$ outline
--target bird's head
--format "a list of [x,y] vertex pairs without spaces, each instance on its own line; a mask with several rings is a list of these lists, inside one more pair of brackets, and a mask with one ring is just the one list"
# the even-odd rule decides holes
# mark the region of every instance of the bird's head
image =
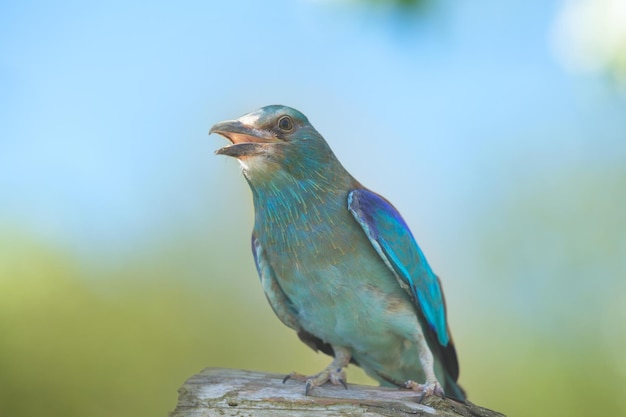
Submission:
[[320,171],[341,167],[329,146],[301,112],[292,108],[280,105],[269,105],[236,119],[217,123],[210,129],[209,133],[217,133],[227,138],[232,143],[217,150],[217,155],[225,155],[237,158],[243,167],[244,173],[249,180],[266,179],[277,173],[286,174],[298,179],[319,175]]

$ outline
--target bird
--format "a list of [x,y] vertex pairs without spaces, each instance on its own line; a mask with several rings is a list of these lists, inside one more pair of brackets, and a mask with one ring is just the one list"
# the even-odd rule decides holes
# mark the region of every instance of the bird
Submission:
[[331,364],[316,375],[288,374],[283,382],[291,378],[305,382],[305,395],[310,395],[311,390],[328,382],[348,388],[345,368],[351,363],[360,367],[381,385],[413,389],[418,395],[418,401],[433,395],[465,402],[466,394],[457,382],[459,374],[458,358],[447,321],[445,300],[439,276],[435,275],[406,223],[398,211],[387,199],[363,186],[341,164],[324,138],[300,111],[283,105],[269,105],[235,119],[217,123],[208,131],[224,137],[231,143],[215,151],[216,154],[237,158],[251,191],[254,207],[254,224],[251,242],[253,256],[263,291],[276,316],[287,326],[296,331],[299,339],[311,348],[333,357]]

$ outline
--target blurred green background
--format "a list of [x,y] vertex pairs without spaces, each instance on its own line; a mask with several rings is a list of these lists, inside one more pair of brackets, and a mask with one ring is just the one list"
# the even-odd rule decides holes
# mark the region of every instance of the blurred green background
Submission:
[[[248,246],[253,214],[249,192],[235,161],[212,154],[225,140],[205,135],[212,124],[276,102],[301,109],[329,142],[346,167],[364,184],[386,196],[401,210],[436,272],[442,277],[461,366],[461,382],[473,402],[511,415],[626,416],[626,15],[621,0],[521,1],[270,1],[190,2],[2,2],[0,11],[0,416],[163,416],[175,406],[178,388],[188,377],[209,365],[279,372],[318,372],[330,359],[309,350],[275,318],[262,293]],[[349,381],[371,383],[357,368],[349,367]]]

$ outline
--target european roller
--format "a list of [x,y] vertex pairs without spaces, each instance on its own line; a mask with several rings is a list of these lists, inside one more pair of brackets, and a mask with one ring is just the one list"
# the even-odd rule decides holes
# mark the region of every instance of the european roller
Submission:
[[274,312],[283,323],[294,330],[305,344],[334,358],[329,366],[316,375],[308,376],[292,373],[286,377],[305,381],[305,393],[327,382],[346,386],[345,368],[350,363],[358,365],[382,385],[404,387],[416,390],[420,401],[428,395],[446,396],[465,402],[464,390],[457,384],[459,369],[456,352],[447,322],[445,301],[440,281],[432,270],[403,218],[388,200],[360,184],[341,164],[327,143],[301,112],[287,106],[271,105],[235,119],[214,124],[209,133],[221,134],[232,143],[215,152],[237,158],[252,192],[255,211],[255,221],[252,236],[252,251],[263,290]]

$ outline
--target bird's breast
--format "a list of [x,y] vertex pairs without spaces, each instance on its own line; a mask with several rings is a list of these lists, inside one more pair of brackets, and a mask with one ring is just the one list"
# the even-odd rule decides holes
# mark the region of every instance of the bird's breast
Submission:
[[297,215],[292,211],[280,215],[276,213],[257,219],[255,234],[263,237],[261,241],[278,283],[296,311],[300,323],[304,329],[328,342],[343,345],[357,341],[369,350],[385,331],[383,323],[387,314],[394,309],[407,314],[413,314],[411,304],[406,294],[399,286],[394,275],[378,255],[362,230],[344,206],[324,212],[320,206],[314,215]]

